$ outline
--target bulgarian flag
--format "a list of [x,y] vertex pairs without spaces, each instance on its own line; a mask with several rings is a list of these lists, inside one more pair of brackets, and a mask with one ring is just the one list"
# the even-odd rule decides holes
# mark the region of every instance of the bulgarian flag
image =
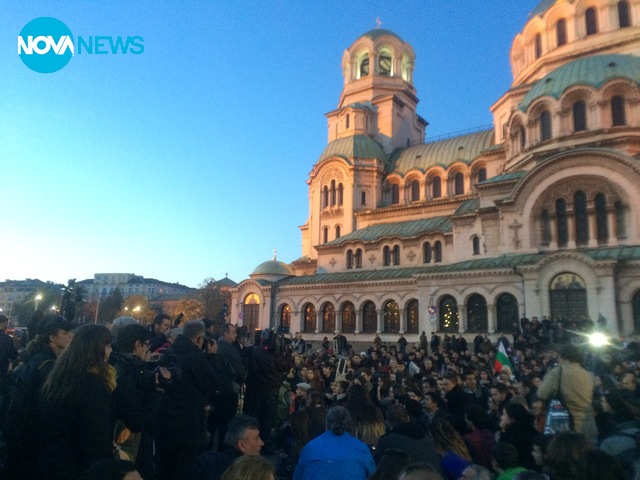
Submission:
[[496,356],[494,364],[494,371],[499,374],[504,366],[508,366],[512,374],[514,371],[509,359],[503,343],[499,341],[499,347]]

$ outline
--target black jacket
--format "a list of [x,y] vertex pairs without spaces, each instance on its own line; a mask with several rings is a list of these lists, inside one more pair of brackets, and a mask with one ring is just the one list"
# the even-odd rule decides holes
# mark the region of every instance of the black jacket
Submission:
[[208,451],[200,455],[194,463],[189,476],[190,480],[216,480],[220,479],[225,471],[232,465],[234,461],[243,454],[239,451],[225,445],[223,452]]
[[430,464],[434,467],[441,473],[440,458],[436,450],[435,444],[431,436],[427,435],[422,427],[415,423],[401,423],[379,439],[375,454],[375,460],[378,464],[386,450],[393,448],[402,450],[411,456],[411,462],[426,462]]
[[160,409],[155,422],[154,437],[170,442],[199,444],[201,440],[198,433],[204,433],[205,421],[205,407],[209,396],[215,393],[217,386],[215,372],[206,357],[196,345],[187,337],[181,334],[176,339],[172,347],[164,355],[174,354],[180,368],[181,374],[168,385],[162,398]]
[[[214,361],[218,367],[217,369],[219,381],[218,390],[221,393],[238,393],[240,384],[244,383],[246,375],[246,370],[239,352],[235,346],[220,339],[218,342],[218,351]],[[237,386],[234,388],[234,382]]]

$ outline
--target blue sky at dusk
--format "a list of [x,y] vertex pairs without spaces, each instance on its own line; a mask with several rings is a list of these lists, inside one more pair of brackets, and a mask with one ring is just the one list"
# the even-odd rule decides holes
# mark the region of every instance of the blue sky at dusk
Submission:
[[[429,122],[426,139],[492,123],[489,108],[511,84],[509,53],[513,36],[520,31],[538,0],[238,1],[1,0],[0,11],[0,280],[34,278],[59,282],[93,277],[93,273],[128,272],[195,287],[208,277],[243,280],[277,248],[279,260],[289,263],[301,255],[300,227],[308,217],[307,175],[327,144],[326,113],[336,108],[342,87],[341,62],[343,52],[363,33],[376,27],[376,19],[413,46],[416,56],[414,82],[420,102],[417,112]],[[142,36],[144,54],[91,55],[78,53],[59,73],[39,74],[27,69],[17,54],[17,35],[26,23],[37,17],[54,17],[65,23],[75,36]]]

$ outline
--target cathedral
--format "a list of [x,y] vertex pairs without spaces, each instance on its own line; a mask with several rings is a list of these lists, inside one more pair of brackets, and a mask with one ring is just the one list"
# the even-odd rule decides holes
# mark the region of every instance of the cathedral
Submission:
[[479,332],[512,332],[522,317],[558,319],[567,328],[600,328],[614,335],[627,335],[640,330],[640,0],[542,0],[511,43],[510,60],[513,77],[511,87],[490,106],[494,127],[435,141],[424,140],[427,123],[417,112],[418,95],[413,84],[416,53],[397,33],[380,28],[364,33],[342,54],[344,85],[336,108],[328,113],[328,142],[307,176],[309,215],[302,227],[302,256],[288,264],[274,258],[260,265],[232,291],[231,319],[253,330],[286,326],[312,341],[341,332],[351,341],[372,341],[376,334],[393,343],[401,334],[415,342],[422,331],[461,334]]

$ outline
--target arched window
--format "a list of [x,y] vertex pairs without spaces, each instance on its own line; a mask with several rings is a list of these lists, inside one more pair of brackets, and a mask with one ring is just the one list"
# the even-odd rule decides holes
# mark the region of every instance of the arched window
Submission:
[[363,306],[363,333],[375,333],[377,330],[377,313],[376,308],[374,303],[368,300]]
[[487,173],[486,168],[482,167],[478,169],[477,174],[477,180],[478,182],[482,182],[486,180],[487,178]]
[[434,245],[435,255],[434,253],[435,259],[435,263],[439,263],[442,262],[442,244],[440,241],[436,241]]
[[457,303],[454,297],[445,294],[439,302],[439,330],[445,332],[458,332],[459,328],[459,313]]
[[626,226],[625,221],[624,208],[622,202],[616,201],[614,205],[616,221],[616,232],[617,238],[626,238]]
[[341,183],[339,183],[337,189],[337,204],[340,206],[344,205],[343,204],[343,184]]
[[432,248],[430,242],[425,242],[423,245],[423,263],[431,263],[432,261]]
[[391,187],[391,203],[392,205],[399,204],[399,185],[394,183]]
[[517,300],[514,296],[508,293],[503,293],[498,298],[496,302],[497,324],[497,332],[506,332],[513,331],[513,324],[518,322],[519,317]]
[[542,53],[542,38],[540,33],[539,33],[535,35],[534,40],[534,49],[535,59],[537,59],[541,57]]
[[389,246],[385,246],[383,249],[383,266],[387,266],[391,265],[391,250]]
[[249,331],[254,331],[259,324],[260,300],[257,294],[251,293],[245,297],[243,305],[243,326],[247,327]]
[[411,183],[411,202],[415,202],[420,200],[420,182],[417,180],[413,180]]
[[304,332],[310,333],[315,332],[316,326],[316,314],[315,307],[311,304],[307,304],[303,310],[304,314],[304,319],[303,326]]
[[328,241],[328,234],[329,230],[328,227],[324,227],[323,230],[323,243],[327,243]]
[[392,59],[391,55],[387,52],[383,52],[380,53],[378,61],[378,66],[379,74],[385,76],[392,76]]
[[368,55],[361,60],[361,62],[359,68],[359,76],[361,77],[368,76],[370,68],[369,69],[370,63]]
[[565,199],[559,199],[555,201],[556,211],[556,218],[557,228],[558,242],[558,246],[566,246],[568,242],[568,228],[567,209],[567,205]]
[[331,180],[330,198],[330,202],[331,206],[334,206],[336,203],[336,187],[335,180]]
[[618,10],[619,28],[625,28],[630,26],[629,5],[629,1],[618,1]]
[[526,148],[526,131],[524,127],[525,126],[521,126],[519,130],[520,150],[520,151],[524,151]]
[[540,123],[540,137],[541,141],[546,141],[552,138],[551,117],[551,113],[547,110],[543,110],[540,115],[539,121]]
[[336,239],[340,238],[341,234],[341,228],[338,224],[335,228],[335,237]]
[[542,243],[547,245],[552,241],[551,234],[551,229],[550,216],[548,210],[544,209],[541,213],[542,227]]
[[399,333],[399,311],[397,303],[392,300],[388,300],[384,305],[383,309],[384,321],[384,325],[383,329],[384,333]]
[[559,20],[556,24],[556,42],[558,47],[559,47],[567,43],[566,26],[566,21],[564,18]]
[[361,205],[366,205],[366,193],[367,192],[363,191],[361,193]]
[[323,202],[323,208],[327,208],[329,205],[329,191],[328,186],[324,186],[323,191],[323,199],[322,204]]
[[346,255],[346,268],[348,269],[352,269],[354,264],[354,262],[353,253],[351,249],[348,249]]
[[355,268],[362,268],[362,251],[361,249],[357,249],[356,251],[355,258]]
[[290,327],[291,325],[291,308],[288,304],[284,304],[280,309],[279,322],[279,326],[284,327]]
[[606,199],[604,194],[598,193],[595,197],[596,222],[597,232],[597,238],[599,242],[603,243],[607,241],[609,233],[608,231],[607,218]]
[[454,194],[456,195],[460,195],[464,194],[464,177],[463,173],[459,172],[457,172],[454,177]]
[[596,9],[593,7],[586,9],[585,13],[586,33],[587,36],[591,35],[596,34],[598,30],[597,23],[597,18]]
[[406,333],[413,333],[417,334],[419,331],[419,305],[418,300],[411,300],[407,305],[406,310],[407,328]]
[[350,125],[350,115],[348,114],[346,115],[345,124],[345,128],[348,129],[349,129]]
[[611,100],[611,104],[612,126],[622,126],[626,125],[625,104],[624,97],[620,96],[614,96]]
[[432,185],[432,198],[440,198],[441,196],[441,178],[437,176],[433,178]]
[[482,295],[476,294],[472,294],[467,301],[467,331],[472,332],[480,332],[488,330],[488,323],[487,304],[485,299]]
[[573,121],[574,131],[581,131],[586,130],[587,126],[586,117],[586,109],[585,102],[580,100],[573,104]]
[[346,302],[342,308],[342,326],[341,331],[344,333],[354,333],[356,325],[355,312],[354,304],[350,302]]
[[576,243],[579,244],[584,244],[588,242],[589,236],[589,228],[587,214],[586,195],[584,191],[577,191],[574,195],[574,215],[575,221]]
[[476,235],[475,234],[472,238],[472,243],[473,255],[479,255],[480,253],[480,241],[478,236]]
[[332,303],[327,303],[324,307],[322,312],[323,320],[323,327],[322,331],[326,333],[331,333],[335,331],[336,321],[335,309]]
[[399,245],[395,245],[393,248],[393,264],[396,265],[400,265],[400,249]]

